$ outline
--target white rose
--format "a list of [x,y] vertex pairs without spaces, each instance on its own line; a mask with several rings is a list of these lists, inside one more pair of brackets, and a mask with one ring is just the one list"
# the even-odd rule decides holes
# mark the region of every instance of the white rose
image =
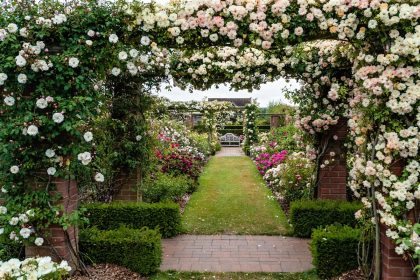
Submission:
[[17,217],[13,217],[9,222],[10,225],[14,226],[18,224],[19,220]]
[[37,135],[38,133],[38,127],[34,125],[30,125],[27,129],[27,134],[33,136]]
[[19,74],[17,79],[19,83],[24,84],[27,82],[27,76],[25,74],[21,73],[22,74]]
[[11,96],[6,96],[4,99],[4,103],[8,106],[13,106],[15,103],[15,98]]
[[134,58],[136,58],[138,55],[139,54],[138,50],[134,49],[131,49],[129,52],[130,56]]
[[78,160],[82,162],[83,165],[87,165],[91,162],[92,158],[91,153],[89,152],[86,152],[78,154]]
[[218,39],[218,35],[214,33],[210,35],[209,38],[212,42],[216,42]]
[[23,56],[19,55],[15,58],[16,62],[16,65],[20,67],[24,67],[26,64],[27,63],[25,58]]
[[109,37],[109,42],[112,43],[117,43],[118,41],[118,36],[115,34],[111,34]]
[[95,31],[91,30],[90,29],[87,33],[88,36],[90,37],[94,37],[95,35]]
[[51,176],[55,175],[56,171],[56,168],[53,167],[49,167],[47,170],[47,174]]
[[55,155],[55,151],[51,149],[47,149],[45,153],[46,156],[50,158],[54,157]]
[[136,137],[136,141],[140,141],[142,138],[142,136],[141,135],[137,135]]
[[121,73],[121,70],[119,68],[115,67],[111,70],[112,75],[117,76]]
[[4,232],[4,228],[0,228],[0,234],[1,236]]
[[71,57],[69,60],[69,66],[73,68],[76,68],[79,64],[79,59],[75,57]]
[[150,38],[146,36],[142,36],[140,42],[142,45],[146,46],[150,44]]
[[120,60],[126,60],[128,56],[128,54],[124,51],[120,51],[122,52],[119,52],[118,56]]
[[35,239],[34,244],[38,246],[42,246],[44,242],[44,239],[40,237],[39,237]]
[[7,212],[7,208],[4,206],[0,206],[0,214],[6,214]]
[[41,109],[45,109],[48,105],[48,103],[46,99],[42,98],[38,99],[36,102],[36,106]]
[[54,113],[52,117],[53,121],[56,123],[60,123],[64,121],[64,115],[61,113]]
[[15,23],[11,23],[7,26],[7,30],[11,33],[16,33],[18,31],[18,27]]
[[16,165],[10,167],[10,172],[13,174],[17,174],[19,171],[19,167]]
[[19,32],[19,33],[21,36],[26,38],[28,36],[28,32],[27,28],[21,28]]
[[96,173],[95,178],[94,176],[95,181],[100,182],[104,182],[104,175],[100,173]]
[[91,40],[87,40],[85,41],[86,45],[91,46],[93,45],[93,41]]
[[29,238],[30,234],[31,234],[31,230],[27,228],[22,228],[20,231],[20,235],[25,239]]
[[93,139],[93,133],[89,131],[85,133],[84,134],[83,136],[85,141],[88,142],[92,141]]

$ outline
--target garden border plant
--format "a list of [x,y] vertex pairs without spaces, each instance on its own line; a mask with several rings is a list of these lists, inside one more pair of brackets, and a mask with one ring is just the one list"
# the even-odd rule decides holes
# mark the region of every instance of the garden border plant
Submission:
[[[52,177],[72,177],[79,165],[88,165],[95,157],[89,122],[97,114],[103,94],[101,81],[124,72],[134,76],[166,77],[171,75],[178,85],[206,88],[214,84],[232,82],[234,87],[251,89],[281,76],[295,77],[306,83],[305,90],[294,94],[301,108],[299,124],[309,133],[323,133],[344,116],[348,117],[353,140],[350,147],[356,156],[350,175],[350,185],[356,196],[361,197],[365,207],[357,216],[370,216],[376,227],[375,279],[379,278],[380,268],[379,223],[388,226],[387,236],[396,241],[396,252],[417,259],[420,253],[419,225],[406,218],[406,213],[412,210],[420,197],[418,176],[420,167],[418,154],[420,117],[419,102],[419,4],[414,0],[404,2],[394,1],[252,1],[246,2],[229,0],[209,2],[194,1],[164,7],[154,4],[116,2],[99,5],[91,1],[71,7],[55,1],[44,1],[36,5],[28,1],[10,1],[4,4],[0,19],[0,92],[3,100],[0,109],[1,168],[2,196],[7,201],[1,209],[1,230],[12,239],[41,243],[38,233],[54,222],[66,228],[77,220],[77,216],[56,216],[61,207],[53,207],[55,199],[50,194]],[[43,189],[33,190],[33,178],[40,172],[45,174]],[[391,174],[391,164],[403,158],[402,174]],[[307,43],[316,39],[324,41]]]

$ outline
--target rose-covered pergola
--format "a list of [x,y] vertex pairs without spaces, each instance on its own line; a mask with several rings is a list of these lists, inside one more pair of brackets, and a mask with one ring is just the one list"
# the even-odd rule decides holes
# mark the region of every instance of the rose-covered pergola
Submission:
[[[30,242],[40,246],[44,243],[41,233],[53,223],[65,229],[78,222],[78,213],[74,211],[64,215],[53,191],[54,187],[63,188],[63,178],[70,181],[81,166],[92,166],[92,177],[99,182],[104,176],[95,170],[95,137],[89,125],[98,112],[109,109],[104,104],[114,97],[108,91],[114,81],[137,81],[145,91],[170,78],[177,86],[204,89],[216,84],[230,83],[233,88],[253,89],[264,83],[283,77],[297,78],[304,84],[303,90],[289,94],[300,107],[298,125],[313,135],[329,135],[328,143],[338,137],[327,132],[340,122],[347,120],[351,138],[346,146],[354,155],[348,182],[355,196],[361,199],[365,207],[356,216],[374,224],[376,229],[376,278],[379,274],[380,224],[383,232],[396,243],[396,253],[411,257],[417,264],[420,251],[420,228],[415,211],[420,195],[419,183],[420,69],[420,6],[417,1],[352,0],[290,1],[228,0],[173,2],[166,6],[136,2],[97,3],[93,1],[76,1],[64,4],[57,1],[9,1],[3,5],[0,18],[0,94],[3,101],[0,105],[0,180],[4,202],[0,209],[0,231],[11,240]],[[320,136],[320,148],[326,140]]]

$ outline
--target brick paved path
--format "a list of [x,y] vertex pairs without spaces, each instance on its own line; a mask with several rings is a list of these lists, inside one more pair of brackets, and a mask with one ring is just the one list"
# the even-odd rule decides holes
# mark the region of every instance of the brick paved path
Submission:
[[217,152],[216,157],[225,157],[238,156],[242,156],[246,155],[243,153],[242,147],[222,147],[221,151]]
[[163,262],[160,270],[195,271],[228,272],[302,272],[312,269],[311,256],[307,239],[301,239],[289,237],[275,236],[257,236],[217,235],[184,235],[169,239],[163,240]]

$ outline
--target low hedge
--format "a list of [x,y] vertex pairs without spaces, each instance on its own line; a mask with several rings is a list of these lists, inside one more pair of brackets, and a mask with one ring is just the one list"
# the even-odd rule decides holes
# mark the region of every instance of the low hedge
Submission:
[[85,215],[89,220],[89,226],[96,227],[102,230],[109,230],[116,229],[122,226],[139,229],[145,227],[153,229],[158,229],[163,237],[171,237],[179,234],[181,227],[181,219],[179,205],[171,202],[159,203],[152,203],[120,202],[115,202],[111,203],[93,203],[82,206],[87,210]]
[[322,279],[327,279],[339,275],[344,272],[354,269],[358,267],[358,245],[361,234],[361,229],[357,229],[346,226],[331,225],[327,227],[314,230],[312,234],[311,249],[313,259],[313,263],[317,271],[318,276]]
[[91,263],[110,263],[123,266],[143,275],[148,275],[156,273],[161,263],[162,256],[161,237],[158,231],[145,228],[141,229],[131,229],[122,227],[115,230],[102,231],[96,228],[84,229],[80,231],[79,239],[80,237],[79,245],[84,261]]
[[309,237],[313,229],[337,223],[344,225],[354,226],[356,225],[355,212],[362,207],[360,203],[329,200],[301,200],[297,201],[291,202],[290,211],[290,221],[293,226],[294,234],[299,237]]

